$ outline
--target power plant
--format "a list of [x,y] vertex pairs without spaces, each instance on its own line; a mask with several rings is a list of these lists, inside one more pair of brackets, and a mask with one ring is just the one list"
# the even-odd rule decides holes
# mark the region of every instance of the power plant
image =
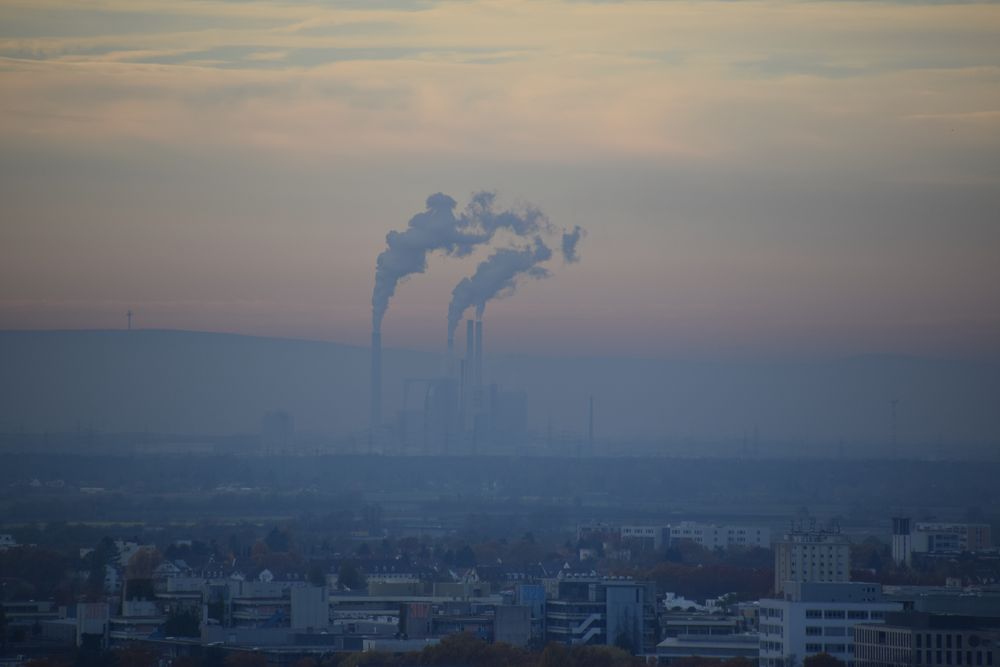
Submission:
[[[552,258],[551,244],[556,230],[538,208],[526,207],[516,210],[496,210],[494,193],[479,191],[461,213],[455,215],[456,200],[439,192],[426,200],[426,209],[412,217],[404,231],[390,231],[386,237],[386,247],[377,258],[372,304],[369,450],[434,453],[462,452],[473,453],[523,439],[527,429],[527,400],[524,392],[504,391],[496,384],[487,384],[484,377],[484,334],[482,316],[489,301],[513,294],[521,277],[541,279],[551,275],[544,264]],[[430,378],[408,378],[403,381],[402,406],[397,419],[387,424],[382,413],[383,379],[381,328],[384,316],[401,280],[426,270],[428,254],[439,252],[456,257],[468,256],[479,246],[489,245],[499,231],[513,238],[507,247],[497,249],[478,265],[474,274],[463,279],[454,287],[448,311],[447,355],[442,376]],[[559,247],[565,264],[578,262],[577,244],[585,232],[577,225],[571,231],[563,230]],[[456,365],[454,336],[465,311],[473,307],[477,318],[466,321],[466,355]]]
[[466,323],[465,355],[460,359],[455,360],[453,346],[449,346],[443,375],[437,377],[402,379],[402,402],[395,419],[383,423],[380,403],[381,371],[380,337],[372,336],[372,445],[382,452],[392,451],[409,454],[477,454],[495,452],[522,445],[527,434],[527,396],[524,391],[506,390],[495,383],[487,383],[484,374],[484,321],[468,319]]

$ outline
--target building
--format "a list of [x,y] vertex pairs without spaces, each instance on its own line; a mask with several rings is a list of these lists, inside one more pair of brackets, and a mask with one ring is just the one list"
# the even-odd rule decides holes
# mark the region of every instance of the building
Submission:
[[718,525],[684,521],[669,526],[669,537],[671,544],[681,540],[688,540],[708,549],[727,549],[733,547],[742,547],[771,548],[771,534],[769,528],[757,526]]
[[624,525],[619,528],[619,538],[622,544],[639,551],[659,550],[663,546],[665,534],[669,540],[669,527],[636,525]]
[[850,579],[850,543],[837,529],[829,530],[819,530],[812,528],[808,530],[794,530],[786,534],[783,540],[775,544],[775,595],[780,596],[784,593],[787,582],[829,583],[848,582]]
[[888,613],[884,625],[859,624],[854,627],[855,653],[855,667],[909,667],[915,664],[924,667],[979,666],[1000,665],[1000,618],[995,618],[914,612]]
[[901,604],[884,600],[880,585],[871,583],[830,583],[788,582],[783,599],[765,599],[760,601],[759,631],[760,667],[787,667],[800,664],[806,657],[821,653],[827,653],[853,667],[854,663],[854,640],[853,627],[860,623],[882,623],[886,613],[900,610]]
[[547,641],[575,645],[593,644],[598,645],[615,645],[636,653],[653,652],[658,639],[655,605],[655,587],[652,583],[634,581],[629,578],[604,578],[587,575],[569,575],[555,582],[556,594],[545,602],[545,629]]
[[910,566],[912,559],[911,522],[909,518],[901,517],[894,517],[892,520],[892,543],[891,545],[893,561],[898,565]]
[[916,522],[911,536],[912,550],[917,553],[940,554],[982,551],[991,548],[991,534],[990,525],[984,524],[921,522]]
[[892,519],[892,554],[894,562],[898,565],[911,565],[913,554],[924,554],[932,556],[982,551],[992,549],[991,528],[988,524],[933,522],[912,522],[909,518],[897,517]]
[[728,635],[683,635],[676,637],[668,637],[658,644],[656,650],[657,663],[668,665],[675,661],[693,657],[723,661],[741,657],[757,664],[759,650],[759,639],[757,634],[732,634]]

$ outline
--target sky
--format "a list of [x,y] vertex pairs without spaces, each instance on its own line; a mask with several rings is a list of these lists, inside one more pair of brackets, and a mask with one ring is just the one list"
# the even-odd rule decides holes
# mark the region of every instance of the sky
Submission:
[[[390,229],[402,230],[431,194],[443,191],[464,207],[476,191],[495,191],[502,206],[537,206],[556,229],[585,228],[578,264],[552,259],[549,279],[523,281],[516,294],[488,306],[491,349],[514,353],[713,359],[808,358],[889,353],[1000,362],[1000,4],[950,2],[533,2],[501,1],[186,2],[178,0],[0,0],[0,329],[121,328],[131,308],[138,327],[210,330],[368,344],[375,262]],[[465,258],[431,255],[428,270],[401,283],[384,321],[383,344],[425,350],[443,349],[451,289],[491,252],[484,246]]]

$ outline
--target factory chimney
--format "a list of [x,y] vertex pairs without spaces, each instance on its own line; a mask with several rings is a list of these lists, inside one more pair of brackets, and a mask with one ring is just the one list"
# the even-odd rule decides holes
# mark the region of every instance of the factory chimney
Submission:
[[483,386],[483,324],[482,320],[477,320],[475,324],[475,387],[478,389]]
[[473,386],[475,350],[474,325],[474,320],[467,320],[466,343],[465,370],[466,376],[465,378],[467,390]]
[[381,411],[381,399],[382,391],[381,387],[382,377],[382,363],[381,334],[377,331],[373,331],[371,339],[371,383],[370,428],[373,436],[380,425],[382,420]]

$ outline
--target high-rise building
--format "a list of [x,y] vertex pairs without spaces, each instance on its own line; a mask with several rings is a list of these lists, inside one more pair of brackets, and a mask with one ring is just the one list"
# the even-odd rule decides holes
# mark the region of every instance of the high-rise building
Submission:
[[904,565],[909,566],[911,562],[912,546],[910,519],[903,517],[894,517],[892,520],[892,558],[897,565]]
[[775,544],[775,579],[774,588],[776,596],[781,596],[785,592],[786,582],[817,582],[821,583],[846,582],[850,581],[850,542],[837,529],[823,530],[812,528],[806,530],[794,530],[786,534],[783,539]]

